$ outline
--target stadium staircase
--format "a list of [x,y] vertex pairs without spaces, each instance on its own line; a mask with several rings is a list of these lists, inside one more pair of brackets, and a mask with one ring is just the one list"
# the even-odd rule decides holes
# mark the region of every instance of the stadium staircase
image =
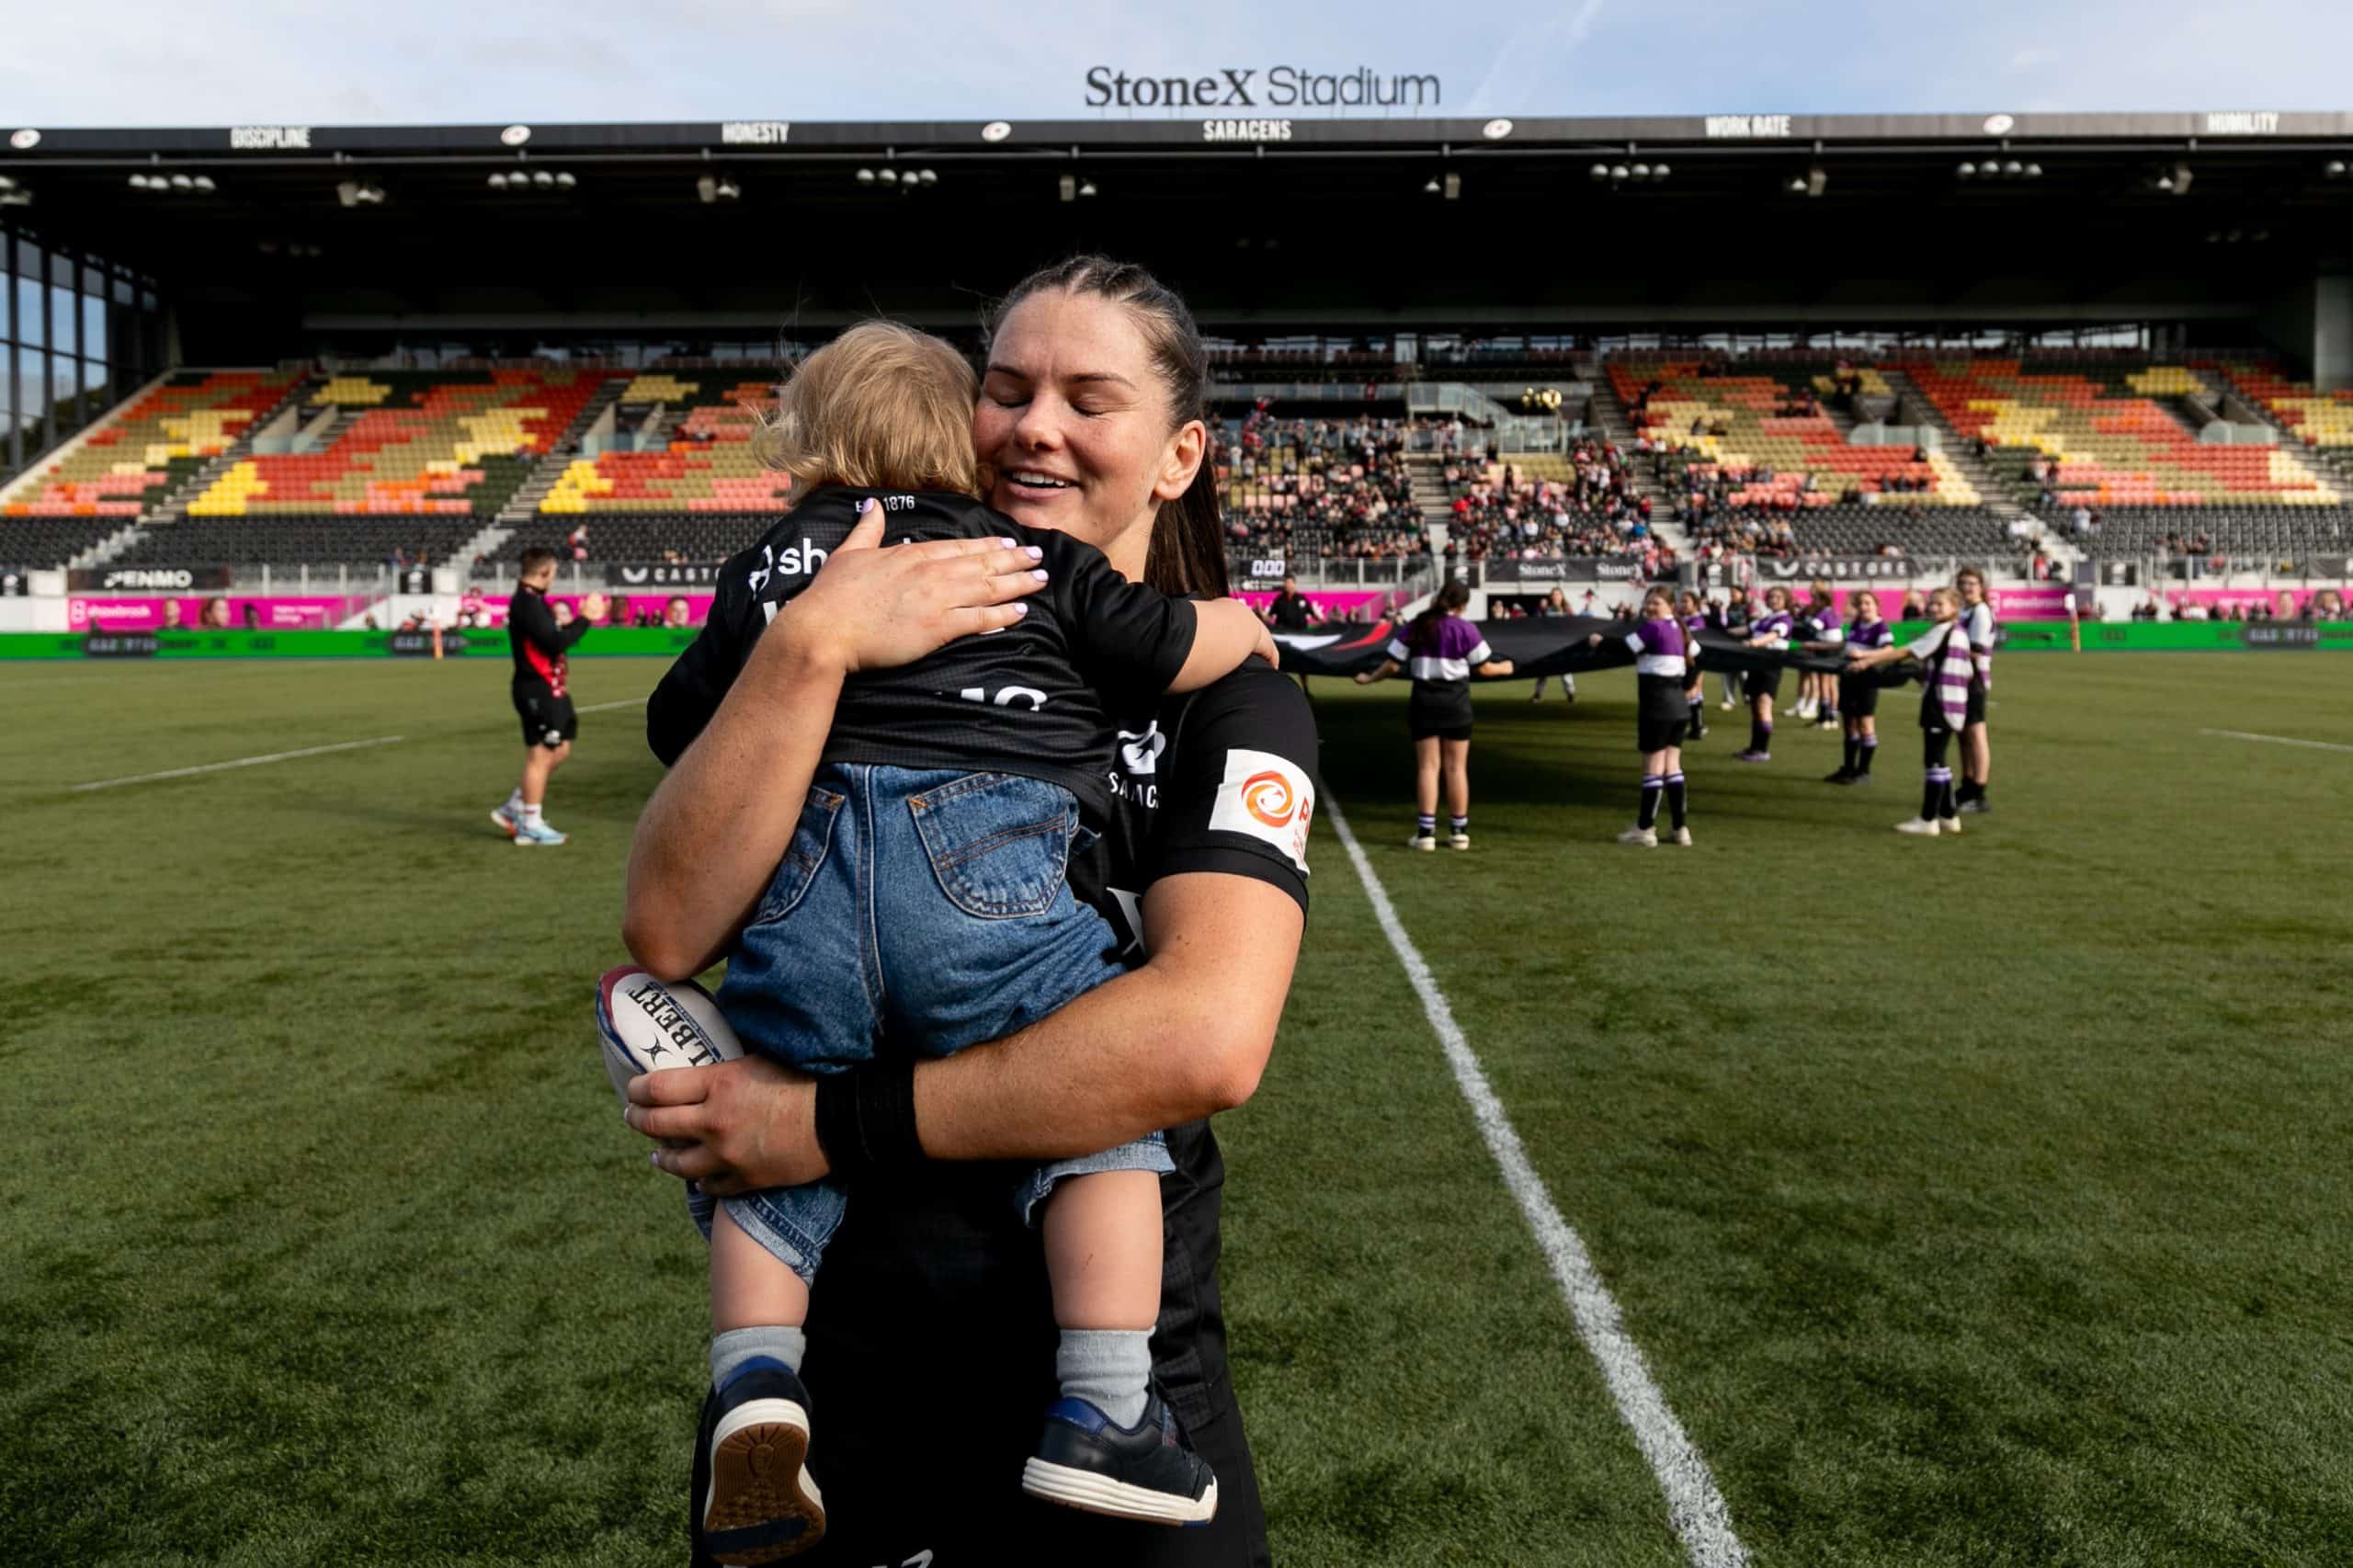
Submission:
[[1972,443],[1962,438],[1941,411],[1902,371],[1881,366],[1879,372],[1897,395],[1892,415],[1896,425],[1927,426],[1940,431],[1942,450],[1980,497],[1987,512],[2005,524],[2025,513],[2008,484],[1977,456]]
[[581,443],[608,408],[614,406],[632,380],[628,376],[608,378],[542,457],[511,498],[496,514],[495,527],[502,531],[497,540],[480,551],[487,556],[517,528],[535,519],[540,506],[572,463],[579,458]]
[[88,548],[66,559],[63,564],[67,570],[81,570],[107,564],[127,549],[140,536],[141,527],[135,523],[120,528]]
[[1596,424],[1608,441],[1625,455],[1630,481],[1636,496],[1652,501],[1654,521],[1672,510],[1672,505],[1651,473],[1649,464],[1634,460],[1639,434],[1630,415],[1608,379],[1596,371],[1592,406]]
[[1442,556],[1449,533],[1448,520],[1450,517],[1451,498],[1443,478],[1443,457],[1434,453],[1409,452],[1405,458],[1413,504],[1421,510],[1425,522],[1425,536],[1432,557]]
[[251,454],[257,438],[291,410],[299,410],[315,384],[315,378],[306,375],[295,380],[279,401],[244,426],[237,438],[224,450],[168,491],[142,518],[142,525],[185,520],[188,505],[204,493],[237,461]]
[[[2336,488],[2353,494],[2353,449],[2308,443],[2279,411],[2238,379],[2241,374],[2260,373],[2278,374],[2268,367],[2215,363],[2201,360],[2195,363],[2198,373],[2240,404],[2248,415],[2280,432],[2282,447],[2301,454],[2308,465],[2319,471]],[[2225,417],[2237,417],[2238,410],[2224,409]]]

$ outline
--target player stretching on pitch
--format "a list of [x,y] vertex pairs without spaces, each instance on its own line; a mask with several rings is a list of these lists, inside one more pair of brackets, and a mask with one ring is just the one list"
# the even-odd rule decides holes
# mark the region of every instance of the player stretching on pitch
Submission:
[[517,590],[510,600],[507,621],[514,664],[512,699],[521,721],[526,753],[520,781],[506,803],[494,811],[491,819],[520,846],[562,845],[568,836],[546,825],[541,812],[550,775],[569,756],[577,722],[567,687],[567,653],[606,612],[602,595],[583,597],[581,618],[574,619],[565,607],[551,607],[546,597],[558,570],[555,551],[534,546],[522,553]]

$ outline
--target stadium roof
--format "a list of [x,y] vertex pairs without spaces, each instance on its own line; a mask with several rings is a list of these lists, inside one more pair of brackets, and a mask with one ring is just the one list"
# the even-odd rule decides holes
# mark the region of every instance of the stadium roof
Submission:
[[339,332],[354,344],[497,330],[557,335],[829,324],[880,310],[938,326],[971,323],[980,301],[1038,264],[1085,247],[1141,258],[1186,289],[1211,330],[1586,329],[1611,324],[2251,320],[2345,253],[2353,202],[2353,113],[2200,113],[1476,119],[1229,117],[1067,121],[334,126],[260,125],[169,130],[0,130],[0,170],[32,204],[0,217],[157,278],[176,303],[187,358],[217,363],[314,351]]
[[1206,93],[1200,118],[1045,121],[794,122],[780,120],[472,126],[246,126],[179,129],[16,129],[9,135],[8,159],[223,155],[242,160],[285,154],[372,156],[624,153],[683,155],[900,147],[930,151],[1174,147],[1202,144],[1445,150],[1482,146],[1586,146],[1629,142],[1690,146],[1995,142],[2256,142],[2353,141],[2353,113],[2234,109],[2181,113],[2100,113],[1892,115],[1735,115],[1461,119],[1279,117]]

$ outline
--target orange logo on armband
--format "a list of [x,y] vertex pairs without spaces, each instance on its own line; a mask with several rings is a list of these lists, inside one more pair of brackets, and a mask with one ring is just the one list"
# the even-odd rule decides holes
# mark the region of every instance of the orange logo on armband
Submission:
[[1244,782],[1242,795],[1245,807],[1254,818],[1270,827],[1280,827],[1289,825],[1297,811],[1290,782],[1279,772],[1270,770],[1254,775]]

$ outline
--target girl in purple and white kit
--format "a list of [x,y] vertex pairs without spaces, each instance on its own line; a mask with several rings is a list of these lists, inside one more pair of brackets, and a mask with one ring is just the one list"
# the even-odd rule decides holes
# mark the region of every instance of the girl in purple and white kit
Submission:
[[1468,686],[1474,674],[1480,678],[1502,678],[1513,674],[1513,663],[1495,657],[1477,625],[1462,618],[1470,591],[1460,580],[1449,580],[1400,636],[1393,638],[1379,668],[1356,676],[1357,684],[1370,684],[1404,671],[1414,682],[1407,715],[1416,754],[1416,826],[1408,848],[1434,852],[1439,781],[1443,772],[1449,811],[1449,846],[1460,851],[1470,848],[1467,755],[1473,721]]
[[1972,693],[1980,691],[1972,645],[1961,615],[1961,596],[1952,588],[1938,588],[1930,597],[1927,607],[1934,626],[1909,644],[1886,646],[1868,653],[1850,647],[1850,665],[1865,669],[1914,657],[1924,666],[1924,691],[1919,713],[1924,743],[1924,795],[1919,816],[1896,824],[1898,832],[1921,835],[1957,835],[1961,832],[1949,754],[1951,742],[1966,722]]
[[[1879,676],[1867,670],[1837,675],[1838,699],[1846,733],[1844,759],[1840,768],[1824,781],[1844,786],[1870,783],[1876,747],[1875,717],[1880,687]],[[1846,646],[1867,653],[1888,647],[1892,642],[1892,631],[1881,615],[1876,594],[1865,589],[1854,597],[1854,618],[1846,633]]]
[[[1657,846],[1656,819],[1663,796],[1671,815],[1671,843],[1687,846],[1693,842],[1687,824],[1687,793],[1678,754],[1692,707],[1686,687],[1690,643],[1683,624],[1675,618],[1672,602],[1665,589],[1654,587],[1644,595],[1642,620],[1622,640],[1634,653],[1638,685],[1638,748],[1644,760],[1637,825],[1618,835],[1618,843],[1651,847]],[[1597,632],[1587,641],[1599,647],[1604,637]]]
[[[1751,763],[1769,762],[1775,702],[1779,691],[1782,673],[1779,666],[1767,670],[1751,670],[1745,677],[1745,688],[1752,709],[1752,735],[1748,749],[1736,755],[1735,760]],[[1747,642],[1752,647],[1779,651],[1788,649],[1795,623],[1789,589],[1775,585],[1765,592],[1766,610],[1749,622]]]
[[1685,631],[1687,674],[1685,691],[1689,716],[1687,738],[1694,742],[1706,735],[1704,678],[1700,666],[1699,637],[1711,624],[1704,602],[1697,592],[1685,589],[1677,597],[1677,617]]

